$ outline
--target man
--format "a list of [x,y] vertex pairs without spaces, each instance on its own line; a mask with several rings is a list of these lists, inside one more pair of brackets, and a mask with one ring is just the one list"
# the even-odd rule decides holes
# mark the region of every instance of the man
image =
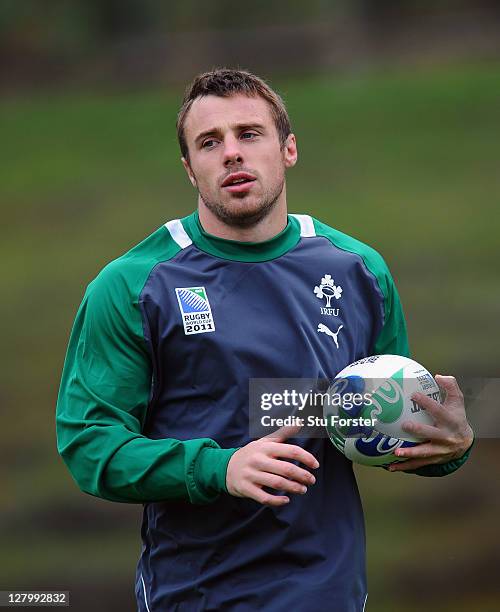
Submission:
[[[198,76],[187,90],[177,122],[183,165],[198,194],[198,211],[183,219],[169,221],[128,253],[106,266],[88,288],[74,324],[64,369],[57,409],[58,448],[80,488],[87,493],[114,501],[143,503],[142,552],[136,575],[136,595],[139,611],[313,611],[360,612],[366,603],[364,520],[351,463],[326,439],[287,438],[286,430],[254,441],[249,437],[248,388],[250,378],[333,378],[344,366],[366,355],[386,353],[408,354],[405,324],[396,288],[382,258],[370,248],[306,215],[287,216],[285,171],[297,162],[297,147],[282,100],[258,77],[243,71],[221,69]],[[436,419],[436,426],[411,430],[429,441],[401,452],[409,461],[393,467],[435,477],[452,472],[466,460],[473,439],[458,386],[451,376],[437,379],[448,395],[444,407],[425,396],[416,398]],[[323,278],[336,281],[335,308],[326,308],[315,290]]]

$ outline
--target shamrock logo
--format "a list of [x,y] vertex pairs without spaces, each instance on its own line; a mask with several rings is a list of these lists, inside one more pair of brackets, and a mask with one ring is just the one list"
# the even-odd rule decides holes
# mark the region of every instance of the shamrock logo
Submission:
[[320,286],[315,286],[314,291],[315,294],[318,299],[326,298],[326,306],[328,309],[331,305],[332,298],[339,299],[341,298],[342,290],[342,286],[336,286],[330,274],[326,274],[322,277]]

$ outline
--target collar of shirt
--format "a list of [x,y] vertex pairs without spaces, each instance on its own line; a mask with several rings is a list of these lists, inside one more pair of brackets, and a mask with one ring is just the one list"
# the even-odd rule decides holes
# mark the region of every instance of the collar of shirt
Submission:
[[259,242],[243,242],[221,238],[206,232],[201,225],[197,210],[181,220],[183,227],[195,245],[201,250],[211,255],[225,259],[244,262],[260,262],[275,259],[283,255],[297,245],[300,239],[300,224],[293,216],[289,215],[286,227],[274,237],[268,240]]

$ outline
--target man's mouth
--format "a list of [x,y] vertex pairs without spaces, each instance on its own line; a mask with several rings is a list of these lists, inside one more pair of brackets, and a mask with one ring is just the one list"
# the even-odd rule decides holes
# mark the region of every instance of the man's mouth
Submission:
[[221,186],[224,189],[233,193],[238,193],[248,191],[251,187],[252,183],[256,180],[255,176],[245,172],[237,172],[229,175],[223,182]]

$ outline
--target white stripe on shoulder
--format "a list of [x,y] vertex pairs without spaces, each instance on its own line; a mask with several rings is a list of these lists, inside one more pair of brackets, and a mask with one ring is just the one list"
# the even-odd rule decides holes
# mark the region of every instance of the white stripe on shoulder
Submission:
[[185,248],[191,245],[192,241],[189,236],[184,229],[183,225],[179,219],[171,220],[164,224],[170,234],[172,238],[181,248]]
[[290,214],[294,217],[299,221],[301,230],[301,237],[312,237],[316,236],[316,233],[312,217],[308,215],[304,214]]

